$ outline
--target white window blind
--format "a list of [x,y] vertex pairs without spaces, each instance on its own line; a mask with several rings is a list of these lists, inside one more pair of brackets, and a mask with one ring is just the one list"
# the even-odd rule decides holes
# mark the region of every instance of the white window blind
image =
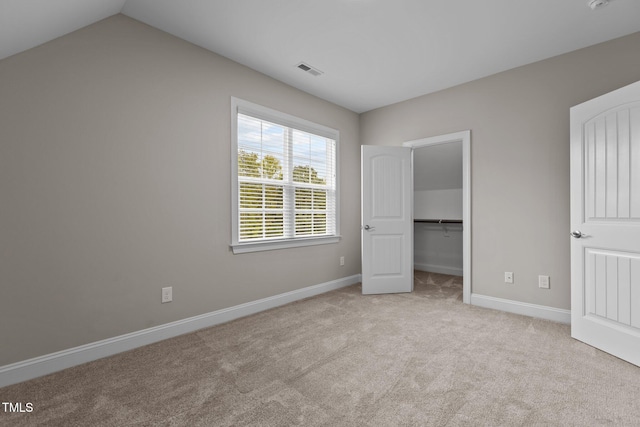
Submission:
[[237,206],[234,230],[234,244],[239,245],[264,242],[305,240],[333,236],[337,236],[337,131],[261,107],[248,108],[243,103],[236,109],[236,146],[234,150],[238,173],[234,176]]

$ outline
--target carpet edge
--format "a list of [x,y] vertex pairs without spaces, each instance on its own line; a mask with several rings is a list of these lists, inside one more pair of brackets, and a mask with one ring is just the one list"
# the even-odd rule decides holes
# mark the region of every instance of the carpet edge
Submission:
[[289,303],[355,284],[361,282],[361,275],[358,274],[342,278],[257,300],[141,330],[63,350],[0,367],[0,388],[32,379],[123,352],[188,333],[227,322]]

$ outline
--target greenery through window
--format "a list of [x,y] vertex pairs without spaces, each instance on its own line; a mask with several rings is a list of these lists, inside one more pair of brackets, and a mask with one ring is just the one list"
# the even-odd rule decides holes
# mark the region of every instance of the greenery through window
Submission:
[[237,226],[234,231],[237,243],[244,243],[286,239],[296,239],[336,235],[336,139],[304,130],[297,129],[289,124],[282,124],[238,111],[236,129],[237,149]]

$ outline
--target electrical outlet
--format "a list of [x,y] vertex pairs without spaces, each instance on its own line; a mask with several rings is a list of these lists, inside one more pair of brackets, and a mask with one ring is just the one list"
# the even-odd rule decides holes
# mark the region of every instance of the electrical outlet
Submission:
[[504,279],[505,283],[514,283],[513,272],[505,272],[504,275]]
[[345,264],[345,257],[343,256],[341,256],[339,260],[340,266],[344,266]]
[[172,287],[166,287],[162,288],[162,303],[167,303],[172,301]]
[[538,277],[539,284],[539,288],[548,289],[550,289],[550,276],[540,275]]

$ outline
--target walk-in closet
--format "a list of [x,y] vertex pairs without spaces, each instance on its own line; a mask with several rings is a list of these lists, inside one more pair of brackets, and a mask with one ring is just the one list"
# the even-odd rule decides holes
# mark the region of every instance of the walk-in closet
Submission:
[[462,142],[457,141],[448,143],[421,147],[414,150],[413,158],[414,184],[414,269],[424,271],[463,276],[463,175]]

